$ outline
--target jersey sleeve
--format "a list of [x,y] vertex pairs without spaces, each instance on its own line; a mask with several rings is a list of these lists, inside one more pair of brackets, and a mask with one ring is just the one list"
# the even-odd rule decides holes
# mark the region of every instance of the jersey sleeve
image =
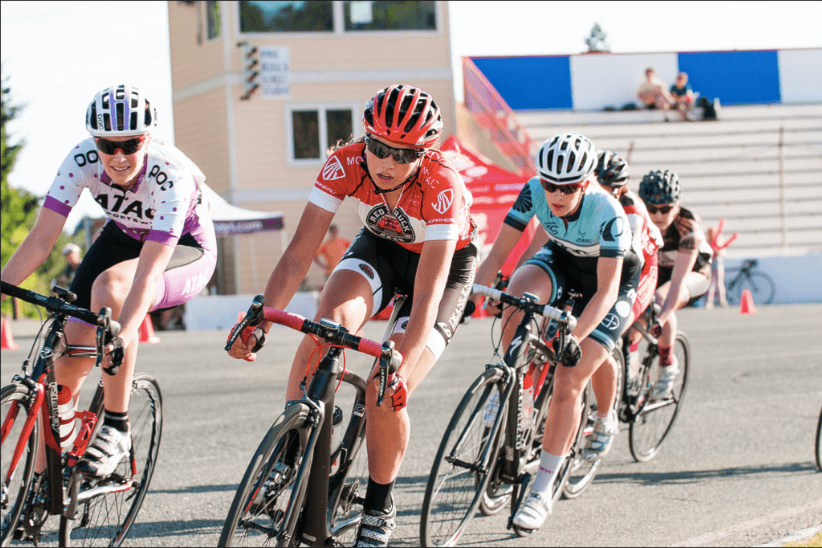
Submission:
[[687,251],[699,248],[701,242],[706,239],[701,229],[698,219],[691,215],[682,212],[675,220],[675,226],[680,235],[679,244],[679,250]]
[[67,217],[69,213],[78,201],[83,190],[89,185],[91,181],[98,177],[99,159],[93,140],[89,139],[77,145],[66,157],[61,165],[55,178],[46,196],[43,207]]
[[524,231],[528,223],[535,214],[535,205],[534,194],[536,191],[535,185],[537,185],[536,178],[532,178],[522,188],[516,200],[509,211],[504,221],[504,223],[519,231]]
[[185,222],[189,210],[194,207],[198,196],[198,190],[196,174],[182,166],[167,167],[153,166],[149,171],[146,183],[152,186],[151,192],[155,209],[150,231],[146,239],[174,247],[184,232]]
[[350,175],[345,166],[349,164],[350,159],[355,167],[357,158],[349,157],[344,152],[347,147],[336,151],[330,156],[320,172],[314,187],[309,197],[310,202],[330,212],[335,213],[349,193],[348,191]]
[[467,191],[459,174],[453,169],[439,164],[432,172],[430,177],[425,178],[425,190],[422,197],[421,212],[422,217],[426,222],[425,241],[438,240],[459,240],[461,227],[464,220],[465,203]]
[[607,199],[600,205],[599,212],[600,255],[602,257],[620,258],[625,256],[630,250],[632,235],[627,216],[618,202],[606,196],[602,196]]

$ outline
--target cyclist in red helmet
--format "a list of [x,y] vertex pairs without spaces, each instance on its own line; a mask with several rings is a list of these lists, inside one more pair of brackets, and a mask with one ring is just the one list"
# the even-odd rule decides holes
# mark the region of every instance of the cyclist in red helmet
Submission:
[[[469,213],[471,197],[453,164],[435,146],[444,128],[440,111],[430,95],[412,86],[394,85],[378,91],[366,105],[363,113],[364,137],[333,152],[321,170],[294,237],[272,273],[264,294],[266,304],[281,309],[288,304],[304,277],[339,206],[347,196],[353,199],[364,226],[332,273],[321,294],[316,319],[329,318],[357,333],[369,318],[383,310],[396,292],[408,295],[392,336],[403,363],[392,378],[382,407],[376,407],[376,379],[368,391],[366,436],[370,477],[364,503],[366,512],[358,534],[358,545],[386,545],[395,524],[396,509],[391,492],[410,438],[410,426],[405,402],[434,365],[455,332],[472,287],[476,265],[477,248],[472,244],[477,229]],[[297,351],[289,378],[287,400],[298,399],[306,362],[317,344],[307,336]],[[271,324],[265,323],[244,343],[238,338],[229,354],[236,358],[249,358],[260,349]]]

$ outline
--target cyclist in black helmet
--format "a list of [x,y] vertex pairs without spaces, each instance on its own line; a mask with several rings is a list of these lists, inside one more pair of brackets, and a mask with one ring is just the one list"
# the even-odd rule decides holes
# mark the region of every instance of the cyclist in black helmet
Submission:
[[712,251],[700,226],[699,217],[679,204],[681,185],[675,172],[656,170],[646,174],[640,184],[639,195],[646,205],[652,221],[662,231],[663,245],[659,252],[659,271],[656,301],[662,308],[658,318],[662,333],[654,333],[659,337],[660,363],[660,376],[653,389],[652,398],[663,399],[670,394],[678,369],[672,350],[677,328],[675,311],[697,300],[708,291],[710,280],[710,266]]

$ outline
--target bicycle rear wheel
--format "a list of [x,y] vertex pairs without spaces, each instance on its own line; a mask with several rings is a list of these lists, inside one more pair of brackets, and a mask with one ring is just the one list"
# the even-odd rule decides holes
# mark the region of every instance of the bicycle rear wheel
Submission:
[[[592,461],[583,458],[581,450],[576,450],[572,453],[573,459],[570,463],[568,478],[562,491],[563,498],[570,499],[578,497],[593,481],[602,462],[602,458],[598,458]],[[593,432],[597,405],[590,382],[586,389],[589,402],[587,416],[583,416],[581,420],[584,421],[581,433],[580,449],[586,445]],[[618,347],[611,353],[616,363],[616,384],[617,388],[614,408],[617,409],[621,401],[624,387],[625,363],[622,348]]]
[[[682,404],[689,371],[690,347],[686,336],[681,332],[677,334],[674,346],[674,353],[677,359],[680,372],[675,379],[671,395],[667,398],[660,400],[650,400],[646,402],[629,428],[629,445],[632,456],[637,462],[645,462],[654,458],[670,430]],[[645,398],[650,398],[650,391],[653,385],[653,380],[657,379],[659,374],[659,360],[658,355],[649,370],[645,373]]]
[[2,440],[0,444],[2,479],[2,493],[0,497],[0,516],[1,522],[0,545],[7,546],[11,541],[21,515],[26,495],[32,482],[35,458],[39,444],[39,418],[34,423],[33,430],[23,445],[18,463],[13,473],[8,475],[13,455],[23,432],[24,425],[31,412],[28,401],[30,390],[25,385],[12,384],[3,387],[0,399],[0,424],[2,424]]
[[311,429],[305,424],[310,410],[306,404],[297,403],[287,408],[271,427],[252,458],[233,500],[217,546],[299,546],[295,531],[306,490],[296,482],[301,466],[310,466],[310,460],[304,456]]
[[491,397],[501,398],[503,373],[500,368],[489,368],[474,381],[457,408],[446,430],[431,470],[423,501],[420,537],[423,546],[453,546],[460,540],[474,515],[485,491],[496,460],[498,444],[491,443],[490,434],[495,420],[503,409],[501,420],[505,420],[506,402],[500,402],[497,408],[486,405]]
[[[138,373],[134,377],[128,410],[132,439],[131,459],[124,459],[111,476],[100,480],[75,473],[71,474],[74,481],[80,482],[76,515],[70,519],[61,515],[60,530],[60,545],[91,546],[119,546],[129,533],[147,493],[157,459],[162,433],[163,418],[162,409],[162,394],[156,380],[148,374]],[[99,408],[93,410],[99,418],[98,428],[102,425],[103,405],[101,399]]]

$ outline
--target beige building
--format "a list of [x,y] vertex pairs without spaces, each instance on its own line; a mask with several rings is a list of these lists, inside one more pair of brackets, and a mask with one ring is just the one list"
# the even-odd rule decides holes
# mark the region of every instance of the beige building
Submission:
[[[168,1],[175,135],[176,145],[205,172],[209,186],[236,206],[266,211],[280,211],[284,214],[285,236],[274,232],[220,238],[219,293],[260,293],[294,231],[330,145],[338,140],[362,135],[362,106],[379,89],[398,82],[417,86],[432,94],[443,112],[446,136],[456,131],[456,109],[453,86],[447,2],[335,1],[302,2],[224,1]],[[351,204],[345,203],[335,218],[342,236],[352,239],[361,225]],[[258,49],[248,57],[258,60],[254,82],[260,85],[248,96],[246,54],[251,46]],[[308,285],[317,286],[324,278],[315,264],[308,275]]]

